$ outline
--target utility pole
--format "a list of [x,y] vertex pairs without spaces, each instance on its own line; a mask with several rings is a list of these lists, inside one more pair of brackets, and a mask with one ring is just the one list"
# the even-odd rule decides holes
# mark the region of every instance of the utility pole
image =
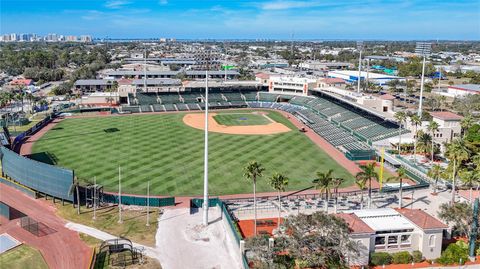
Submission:
[[364,46],[363,41],[357,41],[357,48],[359,51],[359,67],[358,74],[357,89],[357,93],[360,93],[361,75],[362,56],[363,46]]
[[149,189],[150,181],[148,181],[147,186],[147,220],[146,225],[147,227],[150,226],[149,221]]
[[119,181],[118,196],[119,206],[118,204],[119,210],[119,216],[118,223],[122,223],[122,211],[121,204],[122,206],[121,197],[121,168],[119,165],[119,171],[118,169],[119,177]]
[[424,89],[424,80],[425,70],[426,58],[431,52],[431,43],[423,42],[417,42],[416,45],[415,53],[423,57],[422,68],[421,82],[420,95],[419,105],[417,114],[420,118],[422,115],[423,93]]

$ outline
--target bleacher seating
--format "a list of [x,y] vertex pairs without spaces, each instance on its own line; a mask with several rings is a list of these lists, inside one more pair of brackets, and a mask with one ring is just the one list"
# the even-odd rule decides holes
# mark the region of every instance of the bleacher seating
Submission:
[[140,105],[140,108],[141,112],[152,112],[152,110],[150,106],[151,105]]
[[242,92],[242,94],[245,98],[246,101],[257,101],[257,92]]
[[184,103],[197,103],[202,99],[202,95],[199,93],[181,93],[180,95],[182,98]]
[[164,103],[166,104],[162,104],[164,105],[165,111],[177,111],[174,105],[172,104]]
[[156,104],[158,103],[157,96],[156,94],[148,93],[137,93],[136,95],[138,102],[139,105],[151,105]]
[[154,112],[165,112],[165,110],[164,105],[158,104],[154,104],[153,106],[152,104]]
[[159,95],[160,100],[161,98],[161,103],[164,104],[173,104],[180,103],[180,95],[176,93],[172,94],[163,94]]
[[175,104],[177,108],[178,111],[188,111],[189,109],[187,105],[183,103],[179,103]]

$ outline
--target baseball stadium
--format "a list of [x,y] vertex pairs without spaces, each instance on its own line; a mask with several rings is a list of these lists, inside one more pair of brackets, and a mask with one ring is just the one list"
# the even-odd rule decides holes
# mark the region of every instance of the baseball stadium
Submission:
[[[90,185],[95,181],[106,192],[117,192],[121,178],[122,192],[137,195],[144,195],[149,181],[151,194],[161,196],[200,196],[202,189],[203,167],[204,115],[205,101],[204,92],[193,92],[128,94],[123,106],[110,110],[66,110],[58,112],[36,128],[33,134],[17,138],[16,150],[25,157],[20,159],[46,168],[31,170],[26,166],[9,169],[10,161],[4,158],[13,154],[4,149],[3,171],[14,180],[22,183],[21,179],[33,173],[43,173],[40,177],[53,177],[47,174],[62,174],[54,179],[62,182],[61,193],[50,193],[46,189],[41,192],[63,199],[70,195],[65,193],[73,183],[83,186]],[[209,167],[210,195],[223,195],[249,193],[251,188],[243,178],[243,168],[251,159],[260,162],[268,171],[286,174],[290,180],[287,191],[295,191],[311,188],[317,171],[333,170],[333,176],[344,178],[343,188],[353,184],[354,175],[359,171],[354,161],[375,159],[375,153],[370,146],[372,142],[398,135],[398,127],[393,124],[325,96],[299,96],[269,93],[264,91],[227,90],[210,91],[208,105],[212,111],[209,116]],[[258,181],[258,192],[272,191],[267,182]],[[38,189],[30,183],[24,182],[26,186]]]
[[[214,224],[215,228],[224,230],[230,244],[239,250],[242,240],[251,234],[252,202],[252,183],[246,180],[245,167],[254,159],[265,169],[264,178],[276,173],[288,176],[288,184],[283,193],[289,200],[281,203],[287,212],[312,212],[333,206],[330,201],[324,203],[314,183],[319,173],[331,172],[331,177],[343,179],[336,190],[340,189],[342,200],[338,208],[361,208],[363,202],[348,201],[350,196],[354,200],[364,192],[355,185],[355,175],[361,171],[359,163],[375,161],[378,154],[371,144],[408,132],[394,123],[319,92],[307,96],[273,93],[264,89],[212,88],[206,98],[203,88],[196,91],[156,92],[152,93],[139,91],[122,97],[118,106],[73,106],[66,104],[56,109],[33,127],[17,136],[9,146],[1,147],[2,173],[1,182],[32,197],[72,203],[76,208],[85,207],[90,216],[97,205],[109,214],[108,221],[112,220],[117,204],[119,224],[125,207],[143,208],[138,214],[144,215],[144,208],[156,207],[171,207],[179,210],[166,211],[162,218],[174,220],[158,225],[161,236],[149,235],[160,246],[182,237],[175,227],[183,225],[188,233],[198,233],[188,228],[198,222],[201,214],[191,214],[189,219],[182,215],[183,209],[196,210],[203,208],[204,170],[205,108],[208,101],[208,156],[209,206],[213,208],[212,214],[225,220]],[[277,193],[267,180],[258,179],[256,184],[257,202],[255,209],[270,218],[277,207]],[[72,238],[60,220],[47,226],[48,216],[32,209],[22,221],[22,228],[38,237],[45,233],[40,227],[55,227],[63,232],[57,235]],[[159,256],[134,247],[119,234],[117,239],[102,240],[101,253],[115,245],[130,246],[132,261],[139,262],[145,254],[155,259]],[[48,263],[58,260],[67,263],[69,255],[76,255],[72,249],[67,256],[59,249],[54,251],[48,250],[51,255],[46,257]],[[222,262],[228,263],[232,258],[248,269],[248,261],[244,253],[238,256],[234,255]],[[91,260],[81,260],[85,264],[96,264],[99,256],[94,248]],[[403,188],[429,186],[420,180]],[[13,191],[7,204],[16,204]],[[160,261],[166,265],[175,263],[177,259]],[[378,194],[379,183],[375,181],[371,185]],[[187,237],[183,246],[194,247]],[[273,221],[264,222],[266,228],[271,229]],[[77,237],[76,244],[83,245]],[[235,250],[226,253],[241,253]]]

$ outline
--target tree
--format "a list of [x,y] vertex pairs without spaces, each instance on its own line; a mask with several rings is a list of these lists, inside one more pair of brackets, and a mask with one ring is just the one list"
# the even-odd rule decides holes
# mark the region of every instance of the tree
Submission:
[[462,119],[460,125],[461,125],[463,137],[465,138],[466,135],[468,130],[472,127],[475,122],[475,121],[471,115],[472,114],[468,114],[467,116]]
[[355,244],[349,237],[349,226],[344,220],[335,216],[322,212],[316,212],[310,215],[300,214],[296,216],[290,216],[283,223],[277,238],[281,238],[284,240],[285,252],[292,256],[296,261],[298,267],[303,268],[345,268],[347,265],[347,256],[353,257],[358,255],[358,249]]
[[467,148],[463,139],[456,139],[447,145],[447,149],[445,155],[451,162],[448,166],[452,165],[452,192],[451,203],[454,204],[455,202],[455,196],[456,178],[458,173],[457,169],[461,162],[467,160],[469,157],[470,152]]
[[405,121],[407,117],[406,113],[402,111],[401,111],[394,113],[394,116],[398,123],[399,127],[398,132],[399,130],[399,136],[398,149],[398,153],[401,154],[401,145],[402,129],[402,125]]
[[430,170],[429,170],[427,175],[433,179],[434,181],[433,194],[436,195],[437,193],[438,180],[439,180],[444,172],[444,170],[440,165],[436,164],[435,165],[434,164]]
[[256,198],[256,187],[257,179],[263,176],[264,169],[261,164],[254,160],[250,162],[249,162],[245,168],[244,166],[244,177],[248,180],[252,181],[253,185],[254,210],[254,233],[256,236],[257,232],[257,219]]
[[415,133],[414,142],[414,163],[418,162],[417,161],[416,155],[417,151],[418,133],[418,128],[419,124],[421,127],[422,122],[421,118],[418,115],[414,114],[411,116],[410,117],[411,124],[414,125],[414,135]]
[[368,204],[368,208],[371,208],[372,198],[372,188],[371,183],[372,179],[374,179],[378,180],[379,177],[377,172],[375,170],[375,162],[371,162],[371,163],[365,165],[361,165],[360,168],[364,171],[357,173],[356,178],[364,178],[369,181],[368,182],[368,197],[369,199]]
[[431,156],[431,162],[433,165],[434,157],[434,147],[435,143],[434,142],[434,136],[436,131],[437,133],[439,127],[438,123],[436,121],[432,120],[430,120],[428,127],[427,125],[427,129],[431,134],[432,141]]
[[403,206],[403,193],[402,195],[403,187],[403,180],[406,176],[406,172],[405,168],[401,167],[398,169],[397,170],[397,176],[391,177],[388,179],[386,180],[388,181],[392,181],[399,182],[399,208],[402,208]]
[[363,192],[366,188],[366,184],[368,180],[368,178],[362,173],[358,173],[355,178],[355,182],[357,186],[360,190],[360,209],[363,209]]
[[334,178],[333,181],[332,185],[333,185],[335,197],[335,204],[334,211],[335,215],[337,213],[338,197],[338,190],[340,186],[344,181],[344,179],[342,178]]
[[317,178],[313,180],[313,184],[315,185],[315,189],[319,190],[320,195],[321,197],[324,192],[325,194],[325,212],[329,213],[328,212],[328,202],[330,198],[331,190],[333,186],[333,180],[332,176],[333,170],[331,169],[324,173],[320,172],[317,172]]
[[278,216],[278,228],[280,227],[281,217],[281,197],[280,193],[285,191],[285,187],[288,185],[288,181],[289,181],[287,177],[281,174],[277,173],[276,173],[271,176],[269,181],[270,185],[273,189],[277,190],[278,194],[278,200],[279,204],[278,209],[279,209]]
[[459,173],[461,181],[469,190],[469,201],[472,202],[472,191],[474,184],[476,184],[480,183],[480,170],[478,169],[462,169]]
[[418,139],[417,146],[417,152],[421,153],[426,154],[429,152],[432,145],[432,138],[429,133],[425,133],[421,130],[417,132],[417,141]]
[[439,209],[439,213],[438,217],[447,223],[445,224],[453,226],[453,232],[455,235],[464,237],[469,235],[469,234],[473,220],[472,207],[471,205],[465,202],[450,204],[446,203],[442,204]]

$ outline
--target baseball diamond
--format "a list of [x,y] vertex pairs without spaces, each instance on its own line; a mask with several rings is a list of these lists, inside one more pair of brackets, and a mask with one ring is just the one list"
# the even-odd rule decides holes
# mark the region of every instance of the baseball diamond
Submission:
[[[74,170],[81,183],[92,182],[95,175],[98,183],[103,184],[106,191],[118,191],[118,166],[122,171],[122,190],[127,193],[142,194],[146,192],[147,181],[150,181],[151,194],[160,195],[197,195],[201,193],[203,184],[203,131],[184,124],[184,117],[196,113],[175,113],[171,114],[152,114],[78,118],[67,118],[60,122],[33,145],[31,158]],[[281,172],[289,175],[290,181],[288,190],[298,190],[310,187],[317,171],[334,169],[334,175],[346,179],[345,186],[353,184],[353,176],[294,126],[287,118],[275,111],[243,110],[239,111],[228,110],[213,112],[215,121],[213,125],[233,127],[250,127],[260,131],[263,125],[275,124],[283,127],[282,132],[271,134],[218,133],[213,130],[209,137],[210,191],[211,195],[246,193],[251,192],[251,187],[243,177],[243,168],[247,162],[254,159],[262,163],[267,168],[263,179],[258,180],[258,191],[272,191],[265,178],[273,172]],[[231,126],[245,117],[249,123],[254,125]]]

